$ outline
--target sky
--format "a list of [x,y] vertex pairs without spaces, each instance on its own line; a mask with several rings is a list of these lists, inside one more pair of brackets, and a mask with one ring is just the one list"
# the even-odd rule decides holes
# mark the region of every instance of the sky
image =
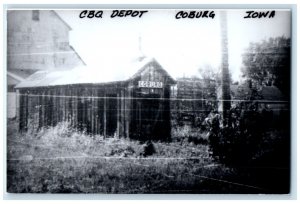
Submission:
[[[61,10],[55,11],[71,26],[70,39],[70,43],[89,67],[97,70],[100,74],[104,72],[110,72],[111,69],[124,69],[124,64],[128,64],[132,60],[141,55],[141,52],[147,56],[155,58],[172,77],[176,78],[186,76],[200,76],[199,69],[209,66],[216,71],[221,67],[221,39],[219,10],[214,10],[215,16],[214,18],[175,19],[175,15],[181,10],[161,10],[148,10],[148,12],[143,14],[141,18],[135,17],[120,17],[110,18],[112,10],[103,10],[102,18],[79,18],[79,15],[82,10]],[[276,10],[275,18],[249,18],[245,19],[246,14],[246,10],[239,10],[227,10],[228,34],[229,68],[234,81],[240,80],[242,64],[242,54],[249,45],[250,42],[259,42],[268,38],[281,36],[290,37],[291,33],[291,13],[287,10]]]

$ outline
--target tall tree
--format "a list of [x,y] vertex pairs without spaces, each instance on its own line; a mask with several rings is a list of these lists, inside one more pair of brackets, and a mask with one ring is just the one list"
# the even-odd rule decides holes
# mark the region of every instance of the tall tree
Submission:
[[243,55],[243,61],[244,67],[242,71],[247,78],[251,80],[252,84],[257,87],[265,86],[269,86],[273,85],[278,87],[287,97],[289,97],[290,91],[290,74],[291,66],[290,43],[290,39],[285,37],[277,37],[275,38],[270,38],[261,42],[255,43],[251,43]]

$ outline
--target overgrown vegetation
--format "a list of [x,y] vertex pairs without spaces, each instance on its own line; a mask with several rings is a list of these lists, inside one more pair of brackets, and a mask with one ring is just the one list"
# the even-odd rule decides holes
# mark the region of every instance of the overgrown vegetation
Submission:
[[223,164],[236,170],[238,175],[248,174],[250,179],[256,180],[258,186],[267,186],[267,188],[273,189],[275,193],[289,193],[290,185],[290,123],[289,110],[284,108],[279,111],[275,109],[274,111],[254,100],[247,102],[239,102],[229,110],[226,118],[222,118],[220,114],[216,113],[210,117],[210,128],[209,143],[211,154],[215,160]]
[[172,129],[172,140],[181,144],[191,143],[196,145],[201,144],[205,145],[208,144],[208,134],[206,131],[202,131],[202,127],[194,128],[188,125],[183,125],[185,126],[177,126],[177,127]]
[[71,128],[65,123],[61,123],[54,127],[47,128],[36,131],[30,128],[26,133],[18,134],[16,128],[16,121],[10,121],[8,128],[7,142],[8,146],[7,159],[7,186],[8,192],[34,193],[287,193],[289,184],[289,169],[288,164],[289,142],[286,131],[289,123],[287,119],[285,124],[281,124],[281,129],[275,128],[271,121],[266,127],[266,121],[271,120],[266,111],[259,110],[257,104],[253,103],[247,106],[237,105],[230,110],[230,115],[226,126],[222,126],[221,118],[212,114],[210,129],[202,130],[188,126],[172,128],[172,142],[150,142],[142,143],[134,140],[111,138],[105,138],[100,135],[89,136],[84,132],[79,132]]
[[220,179],[226,175],[234,174],[229,168],[224,168],[213,162],[209,155],[207,145],[188,143],[182,145],[178,142],[165,143],[157,142],[142,143],[125,139],[107,138],[97,135],[91,137],[83,132],[79,132],[69,128],[67,124],[63,123],[51,128],[41,130],[37,132],[31,131],[18,135],[14,124],[10,123],[8,129],[8,142],[7,185],[8,192],[35,193],[137,193],[185,193],[226,192],[228,188],[235,192],[241,190],[239,186],[223,183],[220,189],[218,181],[209,182],[207,178]]
[[[243,70],[244,76],[249,86],[245,90],[235,101],[231,101],[231,107],[224,108],[223,112],[211,114],[208,119],[210,127],[209,135],[209,144],[213,158],[218,161],[237,170],[238,174],[241,175],[247,172],[252,180],[256,180],[258,185],[266,185],[275,192],[284,193],[288,193],[290,188],[290,141],[291,137],[290,130],[290,66],[290,39],[283,37],[276,37],[256,43],[251,43],[243,56],[244,69]],[[260,93],[267,87],[276,87],[281,91],[275,92],[274,88],[269,91],[267,97]],[[261,183],[264,179],[265,183]]]
[[8,126],[7,144],[8,148],[7,161],[7,192],[32,193],[263,193],[274,192],[267,182],[271,177],[256,178],[259,172],[249,173],[249,169],[237,169],[219,164],[209,156],[209,148],[201,142],[197,145],[195,141],[190,142],[187,138],[195,136],[207,141],[206,134],[196,134],[196,130],[187,127],[183,130],[174,130],[174,134],[185,139],[167,143],[155,142],[142,143],[125,139],[107,138],[97,135],[91,137],[83,132],[79,132],[69,128],[66,124],[60,124],[52,128],[40,130],[39,132],[31,131],[18,135],[14,123],[10,122]]
[[273,193],[290,193],[290,144],[289,117],[284,117],[280,118],[281,126],[276,127],[269,121],[268,114],[263,110],[252,109],[254,104],[250,104],[248,109],[240,109],[240,105],[230,110],[230,114],[226,126],[222,125],[221,117],[215,116],[212,120],[212,125],[210,138],[209,142],[212,156],[215,160],[235,169],[236,173],[239,175],[247,174],[249,179],[253,180],[259,186],[265,186],[269,189],[273,189]]
[[[220,161],[229,165],[250,165],[260,163],[264,165],[284,165],[288,167],[289,161],[289,122],[289,118],[280,118],[280,123],[285,123],[284,128],[276,127],[274,126],[275,122],[272,116],[272,111],[264,109],[266,108],[259,109],[257,104],[253,103],[245,105],[239,104],[230,109],[228,117],[224,123],[222,118],[216,115],[212,118],[210,141],[210,145],[212,150],[212,155]],[[276,158],[276,156],[280,155],[282,156]]]

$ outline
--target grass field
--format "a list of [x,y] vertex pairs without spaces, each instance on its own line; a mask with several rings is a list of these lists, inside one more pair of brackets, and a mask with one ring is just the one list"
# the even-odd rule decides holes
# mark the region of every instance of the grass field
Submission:
[[13,123],[8,124],[7,147],[7,191],[13,193],[259,193],[269,191],[256,185],[255,180],[251,181],[247,176],[238,174],[235,169],[226,167],[214,162],[210,156],[207,144],[196,144],[189,142],[173,142],[167,143],[153,142],[153,150],[145,156],[145,149],[147,145],[139,142],[124,139],[104,138],[98,135],[92,137],[75,131],[62,124],[53,128],[42,130],[38,133],[29,131],[23,134],[17,133]]

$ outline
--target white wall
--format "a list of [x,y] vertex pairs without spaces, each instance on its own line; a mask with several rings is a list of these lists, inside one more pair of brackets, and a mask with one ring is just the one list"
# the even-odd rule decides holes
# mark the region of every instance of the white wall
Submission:
[[16,92],[8,92],[7,95],[7,118],[12,118],[16,117],[17,103],[17,96]]

